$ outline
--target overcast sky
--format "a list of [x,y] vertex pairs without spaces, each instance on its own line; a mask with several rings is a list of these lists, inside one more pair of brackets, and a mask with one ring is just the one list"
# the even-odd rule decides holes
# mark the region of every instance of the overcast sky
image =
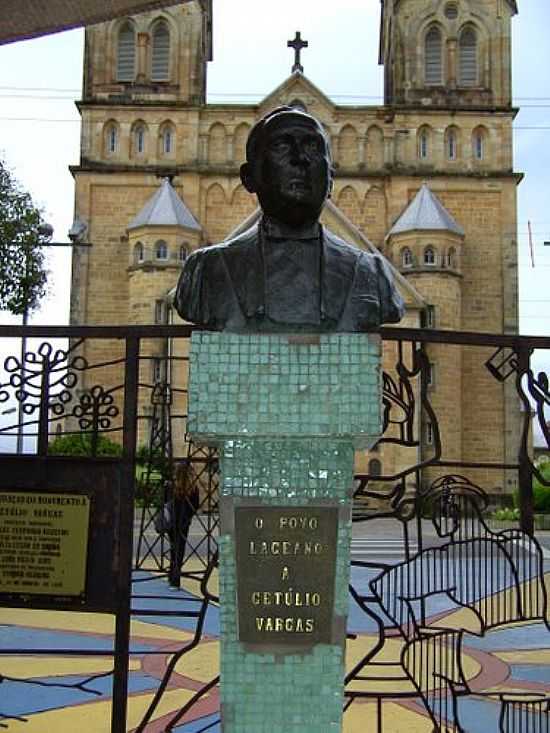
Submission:
[[[282,82],[291,71],[292,53],[285,45],[298,29],[310,45],[302,54],[306,75],[337,103],[377,104],[382,100],[382,74],[378,62],[379,0],[339,0],[337,7],[314,0],[279,0],[276,4],[251,0],[214,0],[214,61],[208,65],[208,101],[257,101]],[[66,241],[73,214],[73,181],[67,167],[79,159],[79,117],[73,101],[80,96],[82,74],[83,32],[79,30],[0,47],[0,152],[54,226],[56,241]],[[550,46],[546,38],[550,20],[550,4],[545,0],[522,0],[520,15],[513,20],[514,98],[522,109],[516,120],[515,147],[515,169],[526,173],[519,190],[519,242],[521,333],[547,335],[550,312],[550,296],[546,284],[550,271],[550,248],[542,243],[550,238],[550,203],[548,193],[550,154],[547,142],[550,131]],[[33,323],[66,323],[68,319],[69,249],[50,254],[50,295],[39,313],[33,314]],[[536,267],[531,268],[528,241],[528,220],[532,224]],[[1,323],[15,322],[5,314],[0,314]]]

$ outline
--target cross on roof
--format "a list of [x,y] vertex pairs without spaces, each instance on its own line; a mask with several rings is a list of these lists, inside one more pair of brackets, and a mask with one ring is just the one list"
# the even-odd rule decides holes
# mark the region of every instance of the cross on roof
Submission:
[[308,41],[302,40],[300,32],[296,30],[296,34],[294,39],[287,42],[287,46],[294,49],[295,55],[295,59],[294,63],[292,67],[292,72],[297,72],[303,73],[304,69],[300,62],[301,49],[308,47]]

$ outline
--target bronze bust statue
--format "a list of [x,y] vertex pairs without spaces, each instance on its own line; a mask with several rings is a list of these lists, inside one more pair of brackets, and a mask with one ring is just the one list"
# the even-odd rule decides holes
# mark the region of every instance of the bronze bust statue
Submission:
[[241,180],[248,191],[257,195],[263,214],[258,224],[229,241],[197,250],[187,259],[177,287],[175,306],[181,317],[209,329],[239,332],[324,332],[328,331],[353,332],[373,329],[384,323],[398,322],[403,314],[403,302],[393,283],[391,272],[381,256],[365,252],[344,242],[319,223],[321,211],[332,187],[333,174],[329,143],[323,128],[315,118],[297,109],[281,107],[266,115],[251,129],[246,148],[246,161],[241,167]]

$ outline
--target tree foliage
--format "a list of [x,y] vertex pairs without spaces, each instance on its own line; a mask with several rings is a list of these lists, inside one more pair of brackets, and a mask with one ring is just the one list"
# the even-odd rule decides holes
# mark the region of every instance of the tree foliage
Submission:
[[37,307],[46,290],[47,273],[42,245],[46,244],[51,236],[40,209],[35,206],[29,193],[24,191],[4,162],[0,158],[0,310],[6,310],[16,315],[31,311]]
[[[48,451],[49,455],[92,456],[92,439],[91,434],[79,433],[60,436],[58,436],[49,443]],[[116,443],[105,436],[99,434],[97,441],[97,456],[112,456],[116,457],[122,455],[122,448],[120,444]]]

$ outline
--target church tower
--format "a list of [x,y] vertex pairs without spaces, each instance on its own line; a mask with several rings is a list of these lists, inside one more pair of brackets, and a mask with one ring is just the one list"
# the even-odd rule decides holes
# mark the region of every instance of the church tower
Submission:
[[511,18],[518,12],[515,0],[382,0],[380,62],[385,68],[385,103],[394,106],[406,106],[503,109],[511,106]]
[[[93,246],[89,252],[76,251],[73,260],[71,310],[71,324],[100,323],[155,322],[154,302],[165,295],[169,285],[162,278],[150,276],[148,280],[167,287],[159,291],[149,284],[149,309],[141,309],[139,319],[128,304],[142,275],[143,263],[135,264],[129,251],[128,227],[145,204],[159,191],[160,179],[166,177],[174,181],[173,196],[197,218],[199,199],[195,174],[182,175],[181,167],[188,171],[198,164],[200,112],[206,101],[206,64],[211,58],[211,0],[192,0],[186,3],[90,26],[85,33],[83,97],[78,105],[82,117],[80,163],[71,169],[75,179],[75,221],[87,228],[87,235]],[[182,263],[174,253],[190,250],[200,244],[199,238],[174,230],[167,257],[157,257],[159,266]],[[177,280],[177,273],[172,273],[172,281]]]

